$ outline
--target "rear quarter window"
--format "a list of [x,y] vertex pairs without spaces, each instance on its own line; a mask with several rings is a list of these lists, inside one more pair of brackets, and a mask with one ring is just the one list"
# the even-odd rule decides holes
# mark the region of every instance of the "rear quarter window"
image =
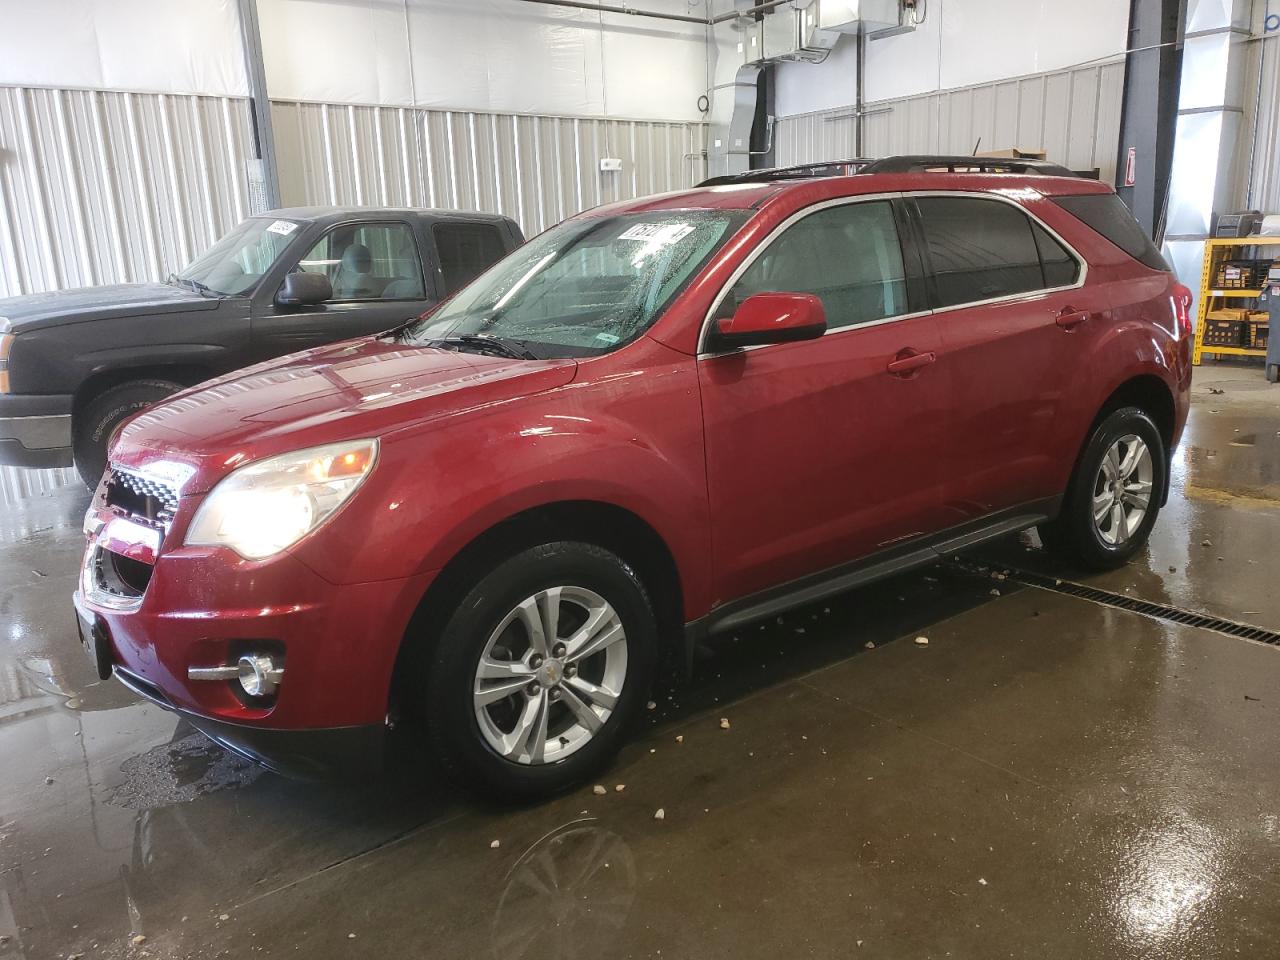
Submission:
[[1169,272],[1170,267],[1152,241],[1117,195],[1109,193],[1052,197],[1053,202],[1060,206],[1136,260],[1153,269]]

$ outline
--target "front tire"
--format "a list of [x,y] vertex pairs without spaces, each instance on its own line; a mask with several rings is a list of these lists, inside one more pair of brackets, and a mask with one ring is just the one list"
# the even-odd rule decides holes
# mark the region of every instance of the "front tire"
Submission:
[[77,415],[73,439],[73,456],[75,465],[83,481],[91,491],[95,489],[107,465],[107,445],[117,427],[126,419],[182,389],[181,385],[170,381],[148,379],[129,382],[110,388],[88,402]]
[[1148,415],[1137,407],[1124,407],[1109,414],[1095,429],[1074,471],[1058,518],[1038,528],[1044,545],[1070,562],[1088,570],[1103,571],[1120,567],[1145,545],[1158,515],[1168,464],[1162,435]]
[[530,548],[505,561],[483,576],[457,606],[434,644],[425,683],[428,730],[433,743],[452,771],[481,792],[504,800],[528,800],[552,795],[586,779],[614,757],[640,713],[654,676],[658,634],[652,606],[643,584],[625,560],[602,548],[580,542],[557,542]]

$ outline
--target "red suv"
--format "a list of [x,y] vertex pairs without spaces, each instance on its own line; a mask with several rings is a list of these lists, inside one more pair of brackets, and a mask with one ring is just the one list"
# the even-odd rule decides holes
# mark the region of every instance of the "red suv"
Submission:
[[610,757],[645,704],[659,663],[686,654],[697,640],[1013,531],[1038,525],[1044,542],[1085,567],[1114,567],[1143,546],[1167,493],[1170,459],[1188,414],[1190,298],[1110,188],[1044,163],[893,157],[838,177],[817,169],[758,172],[692,190],[602,207],[575,217],[527,243],[434,311],[390,333],[306,351],[199,385],[134,418],[120,433],[86,519],[87,546],[76,603],[84,636],[103,674],[180,713],[218,740],[277,769],[305,774],[349,761],[376,762],[391,718],[419,714],[442,756],[471,782],[507,796],[538,796],[583,779]]

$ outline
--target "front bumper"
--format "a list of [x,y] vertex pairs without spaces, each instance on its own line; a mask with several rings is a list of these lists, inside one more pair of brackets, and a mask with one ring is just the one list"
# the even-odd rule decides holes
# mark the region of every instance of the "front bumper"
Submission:
[[[430,579],[426,574],[406,579],[332,585],[288,552],[263,561],[249,562],[222,548],[193,548],[167,542],[181,538],[160,535],[144,590],[128,602],[104,592],[96,579],[105,553],[112,557],[127,553],[120,520],[102,511],[106,524],[91,524],[76,603],[85,636],[98,635],[99,665],[140,695],[183,716],[216,741],[277,771],[304,776],[367,771],[379,763],[394,669],[402,637]],[[285,669],[278,691],[269,698],[248,697],[235,679],[190,679],[188,670],[233,665],[242,654],[269,649]],[[135,555],[147,559],[149,544]]]
[[116,666],[113,670],[116,679],[137,695],[179,715],[208,737],[227,749],[281,775],[298,779],[351,778],[376,775],[382,770],[387,734],[385,724],[371,724],[362,726],[292,730],[267,728],[212,719],[175,707],[161,691],[122,667]]
[[0,464],[32,468],[49,468],[70,466],[72,462],[72,395],[0,395]]

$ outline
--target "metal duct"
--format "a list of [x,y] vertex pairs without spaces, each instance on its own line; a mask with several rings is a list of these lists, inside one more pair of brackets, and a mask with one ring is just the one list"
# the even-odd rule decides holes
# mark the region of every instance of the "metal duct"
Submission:
[[[856,34],[862,43],[879,35],[895,34],[915,29],[915,22],[906,12],[915,5],[907,0],[799,0],[783,5],[775,3],[756,4],[753,0],[735,0],[736,13],[716,18],[717,22],[732,19],[732,29],[741,36],[736,47],[743,61],[733,81],[718,92],[731,91],[732,107],[725,121],[712,120],[708,169],[711,177],[744,172],[752,167],[751,130],[757,111],[757,82],[761,69],[772,62],[797,62],[822,63],[843,34]],[[861,75],[858,79],[859,115],[861,96]],[[859,64],[865,63],[865,49],[859,57]],[[714,113],[725,117],[726,111],[718,108]]]
[[1237,156],[1234,148],[1244,106],[1243,74],[1244,62],[1243,42],[1249,37],[1249,0],[1189,0],[1185,23],[1185,35],[1164,250],[1180,281],[1193,290],[1199,289],[1205,239],[1211,235],[1214,214],[1227,208]]

